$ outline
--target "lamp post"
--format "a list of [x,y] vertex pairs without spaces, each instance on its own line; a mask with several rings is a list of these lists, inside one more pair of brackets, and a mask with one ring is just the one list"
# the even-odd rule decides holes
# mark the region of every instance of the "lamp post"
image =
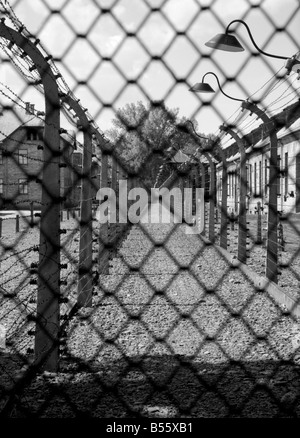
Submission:
[[278,215],[277,208],[277,177],[278,173],[277,162],[277,139],[275,123],[270,119],[264,111],[257,107],[257,105],[251,102],[245,100],[234,98],[226,94],[222,89],[217,76],[212,72],[208,72],[203,77],[201,83],[196,84],[190,88],[190,91],[199,92],[215,92],[210,85],[204,82],[205,77],[209,74],[212,74],[217,80],[220,91],[227,97],[233,100],[242,102],[242,109],[248,109],[250,114],[255,113],[262,121],[266,127],[270,140],[270,152],[269,193],[268,216],[268,229],[267,252],[266,273],[266,277],[275,283],[277,283],[277,265],[278,259],[277,236]]
[[299,73],[300,71],[300,61],[296,57],[296,55],[289,57],[278,55],[271,54],[260,49],[257,45],[253,37],[249,27],[245,21],[238,19],[232,21],[228,24],[226,28],[225,33],[218,34],[210,40],[205,43],[206,46],[217,49],[225,51],[234,52],[239,52],[244,51],[244,48],[235,36],[230,34],[229,32],[234,32],[230,30],[231,25],[235,23],[239,23],[244,25],[253,44],[257,51],[265,56],[284,60],[286,61],[285,66],[288,74],[292,71]]

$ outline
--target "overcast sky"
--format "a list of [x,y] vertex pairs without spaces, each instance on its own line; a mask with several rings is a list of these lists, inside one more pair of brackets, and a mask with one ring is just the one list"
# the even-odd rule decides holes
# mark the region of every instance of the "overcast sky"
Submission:
[[[239,113],[240,103],[228,99],[220,93],[213,95],[194,94],[188,91],[189,86],[200,81],[206,72],[212,71],[218,74],[222,85],[227,77],[233,79],[223,87],[227,94],[240,98],[245,98],[260,90],[255,96],[259,97],[266,92],[272,76],[280,69],[284,72],[284,61],[261,56],[251,57],[251,52],[256,52],[243,25],[237,28],[236,34],[245,47],[245,51],[241,53],[228,53],[208,48],[203,44],[217,33],[221,33],[229,22],[235,19],[242,19],[247,22],[258,45],[266,51],[277,55],[292,56],[300,49],[300,6],[298,0],[197,0],[33,0],[10,0],[10,4],[19,18],[32,33],[37,35],[48,52],[62,61],[56,63],[70,87],[95,119],[102,131],[110,128],[115,109],[131,102],[164,99],[169,108],[179,108],[179,114],[197,120],[199,124],[199,132],[215,134],[219,126],[235,112]],[[23,99],[34,103],[43,110],[43,98],[26,87],[14,68],[5,63],[0,68],[1,82],[12,88],[17,94],[21,92]],[[276,83],[275,89],[262,104],[276,112],[276,99],[280,98],[277,108],[291,102],[297,95],[292,89],[299,88],[300,82],[293,73],[283,84]],[[214,78],[210,76],[206,79],[217,92],[218,87]],[[108,13],[101,13],[100,7],[109,9]],[[113,57],[113,63],[102,59]],[[77,84],[86,81],[88,86]],[[159,7],[160,12],[150,10]],[[58,12],[51,14],[51,9]]]

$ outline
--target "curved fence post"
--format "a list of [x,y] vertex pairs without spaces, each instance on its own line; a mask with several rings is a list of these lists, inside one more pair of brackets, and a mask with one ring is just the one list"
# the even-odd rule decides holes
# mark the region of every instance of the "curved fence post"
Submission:
[[239,201],[238,236],[238,260],[243,263],[246,263],[247,259],[246,246],[247,231],[246,220],[246,206],[247,184],[246,155],[244,142],[242,138],[232,129],[228,126],[222,125],[220,129],[231,136],[236,142],[239,148],[240,154],[240,197]]
[[[108,255],[109,251],[107,247],[108,239],[108,222],[99,225],[99,238],[98,261],[98,268],[99,274],[108,274]],[[102,151],[101,164],[101,171],[100,188],[108,188],[108,158],[109,154],[105,151]]]
[[278,222],[277,199],[277,178],[278,174],[277,161],[277,137],[274,122],[269,118],[265,112],[258,108],[256,104],[248,101],[242,102],[242,107],[257,115],[264,123],[268,134],[270,138],[270,152],[269,175],[269,192],[268,215],[267,248],[266,277],[277,284],[278,271],[277,267],[278,259],[278,249],[277,232]]
[[211,157],[209,152],[203,151],[202,152],[203,154],[207,159],[209,163],[210,171],[210,177],[209,198],[209,219],[208,236],[209,240],[213,243],[215,240],[215,193],[216,189],[215,174],[215,166],[212,158]]
[[83,164],[81,178],[81,186],[80,221],[79,265],[78,268],[78,284],[77,303],[79,307],[92,307],[92,242],[93,222],[92,205],[92,133],[89,122],[84,110],[78,102],[69,95],[60,95],[61,99],[69,105],[73,109],[77,116],[84,136],[83,145]]
[[[216,147],[221,156],[222,160],[222,190],[221,209],[221,213],[220,236],[220,246],[225,249],[227,249],[227,194],[228,190],[227,185],[227,163],[226,156],[223,150],[218,143],[218,140],[214,140],[212,147]],[[216,192],[216,186],[215,189]]]
[[4,24],[5,19],[1,19],[0,28],[0,36],[18,46],[32,61],[41,78],[44,89],[45,99],[44,156],[42,187],[42,198],[40,228],[37,307],[35,342],[35,363],[43,369],[56,372],[58,368],[59,346],[58,340],[60,328],[59,302],[60,294],[60,205],[61,201],[60,194],[60,132],[60,103],[56,79],[47,61],[34,44],[22,35]]
[[[203,163],[199,160],[199,164],[201,176],[201,189],[202,187],[205,191],[205,167]],[[205,236],[205,222],[204,224],[203,230],[201,234],[201,235]],[[205,221],[205,211],[204,213],[204,223]],[[204,209],[205,207],[205,202],[204,204]]]

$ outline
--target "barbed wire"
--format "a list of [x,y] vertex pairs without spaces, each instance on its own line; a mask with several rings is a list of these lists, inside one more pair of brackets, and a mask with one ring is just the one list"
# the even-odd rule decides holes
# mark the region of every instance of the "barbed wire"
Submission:
[[[26,374],[21,384],[14,384],[14,389],[8,393],[9,401],[5,411],[11,414],[12,410],[8,406],[20,406],[20,411],[25,416],[33,411],[32,403],[36,407],[35,416],[43,415],[47,416],[47,406],[51,412],[51,401],[56,393],[50,390],[59,386],[64,398],[64,403],[70,402],[72,412],[76,414],[81,410],[76,408],[72,390],[76,391],[77,382],[82,383],[88,398],[92,398],[88,390],[85,371],[93,378],[93,387],[101,386],[101,393],[95,396],[94,408],[98,407],[99,397],[113,410],[114,400],[106,403],[105,395],[112,387],[112,393],[120,398],[118,409],[122,406],[121,415],[125,416],[128,410],[136,416],[147,415],[141,411],[140,406],[129,409],[130,405],[127,399],[129,393],[138,394],[130,385],[132,381],[144,395],[140,405],[158,406],[160,414],[163,407],[173,405],[180,415],[199,415],[191,410],[202,395],[213,409],[217,403],[209,401],[211,397],[226,406],[233,416],[239,414],[240,410],[229,402],[226,379],[238,378],[240,385],[252,383],[251,394],[262,387],[255,371],[249,369],[247,362],[251,348],[259,347],[261,340],[265,341],[273,355],[276,369],[269,373],[274,379],[281,364],[281,354],[270,339],[282,314],[278,310],[275,300],[271,299],[268,309],[272,314],[272,304],[276,309],[277,313],[269,325],[265,324],[265,337],[258,336],[252,320],[246,316],[251,306],[259,320],[262,304],[256,305],[255,300],[262,296],[266,297],[267,293],[259,294],[255,287],[238,268],[233,271],[231,264],[217,246],[206,244],[197,234],[191,241],[186,235],[184,239],[176,239],[177,226],[172,229],[165,239],[158,246],[156,238],[149,227],[138,224],[131,228],[127,243],[133,242],[131,253],[125,250],[119,251],[113,262],[122,262],[122,269],[111,270],[111,275],[104,276],[98,283],[95,275],[99,275],[100,261],[96,260],[96,274],[89,272],[89,276],[93,277],[95,296],[94,306],[86,318],[73,318],[72,307],[78,296],[78,261],[85,263],[89,257],[83,258],[84,253],[80,248],[80,237],[85,238],[86,234],[77,235],[82,231],[82,220],[76,220],[73,229],[67,225],[64,229],[60,223],[59,231],[63,231],[60,246],[62,263],[68,261],[67,271],[63,271],[61,264],[54,269],[47,279],[50,284],[57,279],[57,272],[64,283],[60,290],[69,301],[60,303],[58,313],[67,324],[66,335],[70,344],[77,341],[81,346],[79,351],[66,348],[67,364],[73,359],[78,367],[83,366],[81,375],[70,374],[73,385],[70,392],[66,383],[59,385],[64,373],[59,373],[48,383],[39,384],[44,375],[38,377],[36,371]],[[35,303],[29,303],[30,299],[36,301],[37,287],[30,287],[30,280],[36,280],[38,276],[25,268],[30,259],[23,253],[15,258],[15,262],[6,274],[15,278],[5,278],[9,283],[19,280],[18,275],[20,270],[29,274],[24,283],[18,285],[24,296],[20,295],[25,304],[18,307],[17,302],[9,301],[19,313],[13,317],[15,324],[14,330],[9,332],[8,339],[13,342],[9,352],[24,352],[24,362],[29,361],[27,348],[33,353],[33,339],[34,333],[22,335],[27,326],[31,331],[36,317],[43,324],[47,323],[45,315],[37,310]],[[100,258],[101,242],[107,242],[120,234],[116,223],[102,228],[88,219],[87,226],[93,230],[96,243],[93,247]],[[209,345],[219,350],[217,354],[225,364],[225,368],[215,366],[215,356],[203,358],[203,366],[210,371],[203,371],[199,365],[202,359],[201,353]],[[211,306],[213,315],[207,324],[205,319],[209,312],[208,307],[201,317],[204,327],[197,322],[196,315],[202,304],[207,303],[211,298],[220,303],[220,308]],[[152,367],[159,370],[159,375],[164,375],[164,359],[169,373],[162,386],[147,368],[148,361],[153,356],[156,363]],[[274,99],[273,91],[280,90],[280,85],[273,75],[259,91],[263,90],[266,97]],[[238,110],[234,113],[238,129],[245,130],[251,128],[253,120]],[[189,301],[189,295],[193,286],[176,284],[176,279],[188,276],[195,283],[197,300],[193,302]],[[235,356],[230,349],[230,343],[222,342],[222,336],[232,339],[236,332],[238,339],[233,343],[235,352],[239,349],[240,344],[246,344],[240,356],[241,360],[234,361]],[[6,6],[7,15],[11,16],[16,28],[20,31],[21,25],[8,2],[0,1],[1,6]],[[179,174],[195,160],[199,158],[200,149],[195,148],[186,163],[178,166]],[[126,351],[126,342],[133,344],[141,332],[139,349],[133,353]],[[268,392],[275,401],[278,411],[286,413],[281,407],[275,390],[270,385],[268,380]],[[161,262],[159,258],[151,266],[151,259],[158,253],[170,262],[164,265],[165,272],[159,272]],[[180,387],[188,388],[189,396],[195,393],[195,400],[188,400],[190,404],[182,408],[182,403],[186,398]],[[96,352],[88,351],[101,370],[96,372],[85,355],[85,350],[91,350],[95,347]],[[133,377],[128,384],[129,376],[127,370],[142,373],[142,387]],[[152,399],[152,394],[160,392],[161,388],[170,399],[167,403],[161,400]],[[206,252],[211,250],[215,252],[204,264],[206,269],[197,272],[195,267],[204,261]],[[179,378],[179,385],[177,377],[178,371],[187,376],[196,376],[198,386],[191,381]],[[186,346],[193,342],[193,351],[186,353],[177,347],[179,342]],[[179,255],[187,259],[190,255],[189,268],[183,269],[179,260]],[[105,372],[117,374],[117,378],[110,378],[107,385],[102,369],[104,363]],[[167,304],[171,310],[165,313],[154,313],[152,320],[149,316],[150,308],[152,313],[158,308],[162,311]],[[126,370],[121,369],[118,373],[114,372],[115,362],[121,363],[124,359]],[[283,81],[285,88],[282,97],[286,99],[291,97],[287,82]],[[212,335],[208,335],[208,327],[215,322],[218,326]],[[113,171],[110,172],[104,184],[112,186]],[[164,9],[162,15],[170,26],[175,27]],[[243,277],[244,284],[233,286],[239,274]],[[13,253],[21,239],[17,239],[9,248]],[[232,323],[236,325],[232,333],[226,331],[226,326]],[[154,282],[165,275],[169,276],[165,282],[159,284]],[[63,84],[64,79],[58,78],[60,89],[69,91]],[[130,281],[138,277],[142,282],[136,287]],[[177,245],[177,253],[171,250],[172,237]],[[140,310],[135,313],[126,306],[133,304]],[[243,329],[252,339],[247,343],[243,337]],[[231,375],[237,365],[244,377],[237,374]],[[114,349],[116,356],[112,358],[105,348]],[[20,54],[19,50],[13,48],[10,55],[14,57]],[[213,291],[206,283],[212,274]],[[31,68],[32,63],[26,61],[27,66],[18,67],[24,70]],[[42,350],[34,356],[39,360],[46,350]],[[90,195],[79,201],[85,202],[94,200]],[[182,342],[178,330],[189,338]],[[113,335],[108,336],[106,326],[115,331]],[[41,403],[37,397],[41,387],[43,392]],[[249,250],[250,257],[255,257],[253,245]],[[60,330],[59,324],[55,322],[53,333]],[[239,299],[235,298],[234,286],[238,288]],[[207,181],[209,176],[207,159],[205,160]],[[169,294],[172,287],[176,290],[176,297]],[[255,357],[250,355],[250,362],[256,366]],[[146,339],[143,351],[141,353],[142,337]],[[132,269],[139,259],[140,269]],[[41,255],[41,263],[45,261],[46,251]],[[139,297],[142,293],[145,303],[139,303]],[[22,29],[26,36],[36,40],[33,36]],[[236,311],[233,306],[241,303],[240,310]],[[133,322],[134,332],[130,333],[130,323]],[[238,396],[236,391],[232,391],[235,402]],[[181,305],[175,300],[186,300],[185,304]],[[86,335],[80,337],[79,333],[86,329]],[[140,29],[145,23],[146,17],[137,28]],[[223,312],[227,315],[222,319],[218,314]],[[50,319],[55,315],[56,310],[48,315]],[[0,246],[4,252],[6,247],[0,241]],[[295,267],[295,276],[299,280],[298,271]],[[18,206],[22,201],[17,200],[13,203]],[[245,289],[247,289],[247,297],[242,297]],[[66,189],[72,189],[73,185],[67,184]],[[176,171],[170,171],[170,175],[176,176]],[[40,249],[39,244],[31,250],[38,252],[35,248]],[[226,288],[232,287],[226,297]],[[96,337],[96,346],[93,345],[93,337]],[[86,401],[85,412],[90,408]],[[196,23],[196,13],[191,22]],[[210,221],[211,212],[206,208]],[[202,383],[206,376],[209,383]],[[122,20],[116,20],[122,28]],[[263,363],[265,373],[268,364]],[[201,338],[198,343],[195,333]],[[206,232],[210,225],[206,221]],[[159,324],[163,319],[163,325],[159,329]],[[123,286],[127,280],[130,286]],[[185,249],[185,244],[189,245],[189,250]],[[107,368],[106,357],[110,362]],[[196,245],[194,253],[190,250]],[[199,12],[202,6],[197,4]],[[105,417],[109,411],[105,408]],[[52,65],[53,72],[58,73]],[[233,234],[232,241],[237,240]],[[157,346],[159,350],[151,350]],[[171,47],[171,42],[165,51]],[[281,99],[280,106],[285,101]],[[250,237],[255,237],[251,231]],[[38,262],[34,269],[40,266]],[[58,342],[63,340],[58,336]],[[26,202],[30,202],[29,195]],[[28,292],[31,298],[28,300]],[[172,319],[168,321],[170,314]]]
[[[40,48],[41,50],[46,56],[48,59],[49,54],[40,42],[30,33],[26,27],[16,16],[9,4],[7,4],[9,10],[8,14],[12,21],[17,31],[25,36],[25,38],[33,38],[36,42],[36,46]],[[54,75],[59,77],[63,84],[63,88],[59,83],[59,81],[56,81],[61,92],[61,93],[70,95],[74,100],[78,102],[82,109],[85,110],[85,108],[80,104],[78,99],[77,99],[72,91],[67,84],[66,80],[63,77],[56,65],[52,57],[50,55],[49,63],[53,71],[54,69]],[[89,121],[98,132],[100,132],[104,139],[104,134],[100,130],[96,123],[89,113],[86,110],[86,115]],[[8,11],[6,5],[1,1],[0,3],[4,11]],[[66,105],[62,105],[67,114],[68,113],[68,109]],[[107,142],[107,138],[105,141]]]

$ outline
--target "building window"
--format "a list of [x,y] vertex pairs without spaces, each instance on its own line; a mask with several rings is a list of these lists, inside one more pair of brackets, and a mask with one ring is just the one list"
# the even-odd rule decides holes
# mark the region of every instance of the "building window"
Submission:
[[27,179],[19,179],[19,194],[28,194],[28,183]]
[[0,179],[0,194],[3,194],[3,179]]
[[285,188],[284,187],[285,196],[289,195],[288,194],[288,152],[286,152],[285,155],[284,172],[284,178],[285,178],[284,182]]
[[37,130],[33,129],[27,129],[27,140],[32,141],[38,140],[39,138]]
[[20,148],[19,153],[19,163],[23,165],[27,165],[28,163],[28,151],[26,150],[21,150]]

